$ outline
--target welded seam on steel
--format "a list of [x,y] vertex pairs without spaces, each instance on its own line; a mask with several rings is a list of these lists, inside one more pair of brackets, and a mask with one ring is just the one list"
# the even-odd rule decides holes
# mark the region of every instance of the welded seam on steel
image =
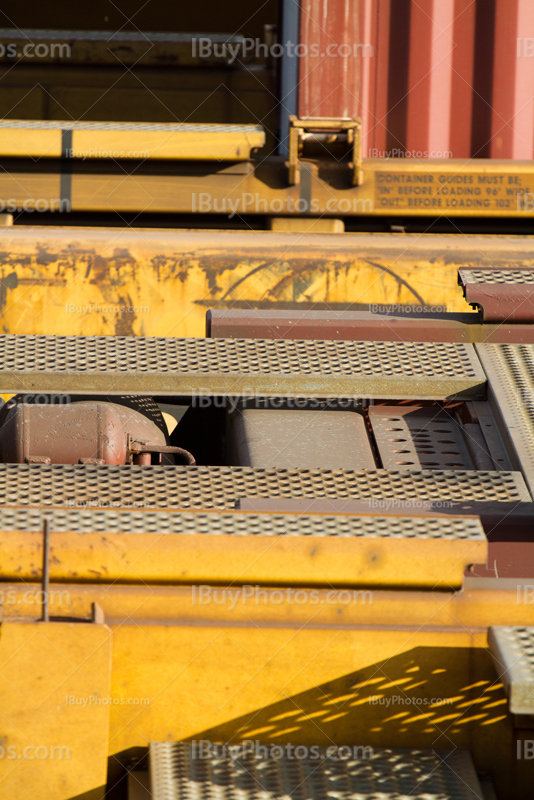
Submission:
[[204,741],[202,754],[196,742],[151,742],[149,749],[149,771],[152,797],[156,800],[199,800],[203,798],[239,798],[243,800],[259,800],[263,798],[304,797],[314,800],[339,796],[341,786],[343,795],[349,798],[380,797],[409,797],[415,800],[432,797],[454,800],[479,800],[483,795],[469,751],[443,751],[350,747],[343,747],[344,755],[335,748],[312,746],[302,758],[294,758],[281,747],[275,756],[267,747],[259,749],[234,747],[230,753],[229,748]]
[[485,377],[472,345],[461,343],[435,343],[352,341],[113,337],[1,335],[0,340],[0,392],[69,392],[73,393],[219,395],[246,396],[333,396],[403,398],[441,398],[457,396],[484,396]]
[[515,466],[520,468],[531,493],[534,489],[534,344],[476,344],[477,350],[488,379],[490,400],[502,428],[501,432],[512,452],[516,462]]
[[483,501],[518,502],[531,500],[520,472],[431,470],[421,471],[294,469],[268,469],[245,467],[223,467],[52,465],[0,464],[0,506],[63,506],[69,508],[161,508],[233,510],[237,500],[245,498],[351,498],[369,501],[369,510],[373,513],[394,509],[393,500],[413,501],[415,506],[422,501]]
[[0,508],[0,530],[25,532],[42,531],[44,519],[48,520],[54,532],[90,533],[195,534],[246,536],[264,536],[404,538],[484,541],[486,537],[480,521],[473,517],[393,517],[314,514],[310,515],[266,513],[172,512],[61,508],[42,510],[27,507],[17,508]]
[[488,645],[498,673],[502,681],[509,698],[510,712],[517,714],[534,714],[534,627],[510,626],[490,626],[488,633]]

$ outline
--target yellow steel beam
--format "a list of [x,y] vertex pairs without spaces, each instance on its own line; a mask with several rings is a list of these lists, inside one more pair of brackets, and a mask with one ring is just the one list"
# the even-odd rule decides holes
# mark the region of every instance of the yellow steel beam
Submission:
[[461,312],[471,311],[457,283],[457,268],[491,263],[534,268],[534,257],[530,238],[468,235],[347,234],[339,235],[249,231],[241,232],[21,226],[0,229],[0,249],[2,253],[0,304],[3,332],[95,335],[204,336],[206,309],[227,307],[349,309],[390,306],[398,304]]
[[[270,515],[202,513],[184,513],[189,522],[183,533],[167,533],[164,524],[160,533],[68,532],[52,532],[50,539],[50,576],[53,581],[117,582],[249,584],[256,583],[297,586],[318,585],[371,587],[387,586],[396,587],[461,588],[465,568],[471,564],[484,564],[487,559],[487,543],[480,522],[472,521],[471,528],[457,536],[450,531],[462,521],[451,517],[445,521],[442,538],[437,534],[443,520],[419,518],[407,521],[412,532],[404,538],[395,532],[395,520],[389,521],[390,533],[380,534],[380,529],[388,529],[388,520],[376,519],[376,531],[373,536],[371,517],[368,534],[306,536],[307,526],[321,515],[302,516],[296,519],[289,514],[286,535],[261,535],[255,529]],[[32,580],[39,571],[42,560],[43,531],[25,532],[0,530],[0,550],[4,554],[0,563],[0,580]],[[230,521],[237,516],[236,528],[249,530],[249,535],[194,533],[196,518],[199,526],[223,530],[221,522],[226,516]]]
[[[93,601],[101,606],[113,637],[109,747],[111,772],[123,754],[152,740],[209,739],[216,741],[258,740],[270,744],[359,744],[367,746],[439,748],[456,747],[471,750],[477,769],[491,771],[503,800],[527,797],[531,787],[530,763],[516,758],[515,736],[521,738],[507,709],[507,700],[487,651],[487,625],[492,623],[528,625],[534,623],[534,606],[518,604],[517,590],[467,590],[463,592],[368,591],[345,596],[328,589],[308,590],[307,603],[298,602],[282,588],[255,587],[252,595],[234,586],[212,590],[201,603],[191,587],[121,586],[52,584],[50,610],[53,616],[89,617]],[[4,629],[25,630],[28,646],[22,649],[7,678],[20,681],[35,668],[35,649],[30,646],[42,623],[32,625],[40,584],[3,584]],[[78,723],[85,726],[83,700],[104,701],[106,688],[90,686],[88,681],[75,687],[66,684],[64,697],[75,696]],[[74,648],[81,632],[102,626],[77,624],[66,639]],[[6,651],[6,664],[11,663],[17,642],[13,640]],[[52,697],[60,711],[67,699]],[[71,658],[79,673],[87,674],[75,658]],[[27,790],[38,784],[31,774]],[[23,735],[31,720],[21,720]],[[8,707],[16,712],[19,698]]]
[[265,135],[261,126],[249,125],[229,125],[177,123],[108,123],[48,121],[30,121],[5,119],[0,121],[0,157],[42,158],[58,158],[62,157],[84,159],[98,158],[111,159],[162,159],[236,161],[248,160],[253,149],[262,147],[265,143]]
[[[200,170],[177,163],[174,168],[155,171],[150,163],[141,164],[129,175],[122,165],[104,170],[95,164],[73,162],[67,175],[59,162],[44,174],[25,166],[25,161],[13,164],[0,175],[0,198],[17,208],[38,208],[45,198],[55,209],[89,212],[96,211],[231,214],[282,216],[346,217],[363,215],[412,216],[513,217],[534,215],[534,167],[532,163],[489,159],[435,161],[431,160],[383,159],[363,161],[363,183],[352,187],[346,164],[300,160],[301,180],[298,185],[288,185],[288,166],[279,159],[267,159],[219,169]],[[136,151],[143,147],[155,157],[161,158],[222,159],[248,158],[249,148],[261,146],[263,134],[250,127],[250,134],[237,133],[235,138],[207,133],[205,143],[199,142],[200,133],[182,134],[159,134],[153,142],[140,133],[128,133],[128,123],[124,123],[124,134],[113,131],[79,133],[84,150],[76,144],[74,150],[80,154],[86,149]],[[30,145],[19,145],[11,130],[6,128],[1,136],[2,153],[23,156]],[[59,138],[53,148],[49,145],[28,150],[27,156],[37,152],[58,155]]]
[[[101,800],[104,796],[107,768],[110,705],[107,701],[110,693],[111,659],[111,633],[105,625],[51,622],[32,625],[4,622],[1,627],[0,646],[0,793],[2,797],[20,800],[33,800],[37,796],[46,800],[69,800],[74,797],[82,797],[86,800]],[[69,697],[86,698],[85,706],[68,702]]]
[[[230,584],[226,587],[203,584],[204,592],[193,586],[178,586],[67,583],[51,583],[50,594],[50,615],[54,618],[64,617],[91,620],[94,601],[101,607],[107,623],[119,625],[129,621],[135,625],[150,621],[164,626],[179,620],[184,624],[273,627],[279,624],[298,628],[311,625],[339,629],[355,629],[362,625],[387,630],[398,625],[413,629],[429,626],[437,633],[447,630],[468,630],[485,636],[489,625],[534,625],[534,604],[528,603],[529,589],[519,590],[515,585],[509,589],[476,589],[469,587],[459,591],[398,590],[390,589],[309,588],[305,603],[300,595],[297,602],[292,587]],[[0,582],[0,604],[3,620],[35,621],[39,616],[42,597],[40,582],[4,582]]]

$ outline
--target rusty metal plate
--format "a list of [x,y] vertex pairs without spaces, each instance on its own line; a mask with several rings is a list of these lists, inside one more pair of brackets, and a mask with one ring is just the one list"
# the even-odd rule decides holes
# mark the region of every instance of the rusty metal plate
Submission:
[[380,499],[423,501],[529,501],[530,497],[520,473],[447,470],[428,470],[424,471],[267,469],[240,467],[202,467],[58,465],[32,465],[0,464],[0,505],[9,506],[29,505],[34,507],[53,506],[105,508],[167,508],[234,509],[238,498],[273,497]]
[[42,532],[44,519],[49,520],[51,532],[96,533],[182,534],[187,535],[199,534],[243,536],[268,536],[367,537],[460,539],[477,541],[486,539],[480,521],[474,516],[418,517],[346,516],[342,514],[258,514],[235,511],[223,512],[180,512],[53,508],[48,509],[0,507],[0,531]]
[[356,342],[334,341],[197,339],[94,336],[27,336],[1,335],[0,340],[0,392],[54,392],[162,395],[234,395],[341,396],[439,399],[456,396],[484,396],[485,377],[471,345],[456,343]]
[[534,323],[534,271],[530,269],[506,269],[502,270],[492,269],[459,269],[458,274],[458,282],[462,286],[465,298],[467,302],[478,307],[482,310],[484,322],[491,323],[507,322],[512,323]]
[[231,754],[228,747],[203,743],[208,755],[200,753],[200,742],[151,742],[149,749],[149,769],[152,797],[156,800],[194,800],[202,798],[238,797],[242,800],[259,800],[263,798],[297,798],[301,796],[313,800],[342,795],[347,800],[374,800],[378,798],[409,797],[415,800],[427,800],[434,797],[443,800],[478,800],[483,796],[469,751],[400,750],[364,747],[306,747],[304,757],[294,758],[289,751],[284,753],[284,741],[276,741],[282,747],[255,749],[236,745]]
[[488,633],[488,644],[499,676],[502,681],[509,698],[510,711],[515,714],[534,714],[534,627],[490,626]]
[[451,414],[439,408],[424,408],[416,409],[398,406],[371,406],[368,411],[383,467],[387,469],[409,470],[432,469],[453,469],[466,470],[473,469],[474,465],[467,448],[460,426]]
[[235,410],[229,417],[228,440],[233,457],[229,463],[242,466],[288,468],[373,469],[377,466],[370,443],[364,415],[349,411],[244,408]]
[[489,381],[489,400],[514,467],[521,470],[531,491],[534,489],[534,345],[524,344],[477,344],[477,351]]

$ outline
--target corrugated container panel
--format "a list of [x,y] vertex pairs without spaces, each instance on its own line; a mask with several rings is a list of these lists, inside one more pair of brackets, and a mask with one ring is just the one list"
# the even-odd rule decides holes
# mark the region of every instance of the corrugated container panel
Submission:
[[299,117],[362,117],[364,157],[403,156],[422,158],[459,158],[482,157],[526,159],[534,158],[534,0],[301,0],[299,79]]

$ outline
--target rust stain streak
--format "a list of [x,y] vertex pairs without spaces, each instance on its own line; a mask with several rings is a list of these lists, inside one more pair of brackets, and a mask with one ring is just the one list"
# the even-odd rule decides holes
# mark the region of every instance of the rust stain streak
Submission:
[[376,263],[368,259],[365,259],[366,263],[376,268],[377,268],[390,275],[401,285],[402,285],[410,291],[422,305],[426,305],[423,299],[417,292],[408,282],[403,279],[392,270],[382,265]]

